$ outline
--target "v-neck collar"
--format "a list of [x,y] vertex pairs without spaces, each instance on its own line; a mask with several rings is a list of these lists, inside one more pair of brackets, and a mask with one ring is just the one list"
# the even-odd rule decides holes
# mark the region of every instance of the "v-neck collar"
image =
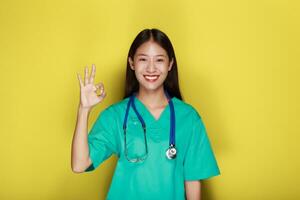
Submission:
[[[134,99],[134,102],[138,111],[142,117],[143,117],[147,127],[154,125],[155,126],[159,124],[163,126],[167,125],[164,122],[163,124],[164,119],[167,119],[168,123],[170,120],[170,108],[169,104],[167,104],[161,113],[158,119],[155,118],[150,111],[144,104],[142,101],[140,101],[136,96]],[[174,102],[175,97],[173,97],[170,99]]]

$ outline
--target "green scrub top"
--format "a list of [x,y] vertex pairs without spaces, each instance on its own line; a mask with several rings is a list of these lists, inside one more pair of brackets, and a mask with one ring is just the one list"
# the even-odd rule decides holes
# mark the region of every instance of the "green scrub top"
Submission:
[[[177,151],[176,159],[170,160],[166,157],[166,151],[169,146],[170,126],[170,110],[169,105],[165,107],[160,116],[159,119],[155,119],[146,106],[137,98],[135,98],[136,108],[143,118],[146,124],[146,132],[148,147],[148,158],[142,162],[136,163],[132,163],[127,160],[124,153],[124,141],[123,122],[129,97],[124,99],[109,106],[102,111],[98,116],[88,135],[89,152],[92,163],[84,172],[92,171],[113,154],[117,155],[118,159],[117,164],[106,200],[154,200],[158,199],[173,200],[185,200],[185,194],[184,181],[199,180],[206,179],[213,176],[219,175],[220,173],[204,124],[199,114],[193,106],[175,97],[172,98],[175,111],[175,144]],[[132,107],[130,107],[127,123],[127,135],[126,133],[128,155],[131,159],[145,154],[145,146],[143,130],[142,126]]]

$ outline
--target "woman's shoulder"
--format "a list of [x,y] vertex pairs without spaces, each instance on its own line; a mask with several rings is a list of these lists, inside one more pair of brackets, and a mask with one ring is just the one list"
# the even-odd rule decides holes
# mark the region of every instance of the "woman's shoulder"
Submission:
[[173,97],[174,101],[173,100],[175,108],[175,109],[177,113],[183,115],[196,118],[201,118],[201,117],[196,107],[194,106],[190,103],[183,100],[179,99],[175,97]]

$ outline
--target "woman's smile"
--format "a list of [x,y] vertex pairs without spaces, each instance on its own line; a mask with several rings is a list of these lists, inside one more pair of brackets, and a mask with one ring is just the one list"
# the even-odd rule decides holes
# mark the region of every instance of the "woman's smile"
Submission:
[[155,82],[159,77],[159,75],[144,75],[145,80],[149,82]]

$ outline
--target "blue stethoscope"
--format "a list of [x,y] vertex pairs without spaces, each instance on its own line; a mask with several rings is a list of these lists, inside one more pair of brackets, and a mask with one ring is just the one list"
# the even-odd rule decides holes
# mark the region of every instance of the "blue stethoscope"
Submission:
[[[148,155],[148,149],[146,133],[146,125],[142,117],[137,110],[134,102],[136,94],[135,92],[132,96],[131,94],[129,101],[128,100],[126,111],[123,125],[124,135],[124,145],[125,149],[124,151],[126,159],[131,162],[138,162],[142,161],[146,159]],[[132,106],[138,118],[142,125],[144,134],[145,151],[146,153],[142,156],[135,158],[129,158],[128,156],[127,143],[126,139],[127,121],[129,110],[131,106]],[[170,110],[170,129],[169,146],[167,150],[166,151],[166,156],[168,159],[172,159],[176,158],[176,155],[177,151],[175,147],[175,115],[174,106],[169,94],[166,90],[164,90],[167,98]]]

